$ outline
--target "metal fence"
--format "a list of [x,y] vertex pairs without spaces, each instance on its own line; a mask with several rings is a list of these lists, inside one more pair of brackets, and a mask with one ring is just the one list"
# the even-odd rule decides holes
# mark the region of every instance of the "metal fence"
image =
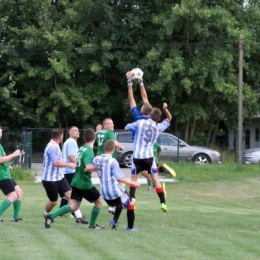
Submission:
[[[22,155],[17,159],[17,163],[26,168],[31,168],[31,163],[42,163],[44,151],[47,144],[51,138],[52,128],[23,128],[21,134],[11,133],[8,127],[2,127],[3,131],[3,134],[1,142],[7,154],[14,151],[18,146],[22,151]],[[191,145],[195,145],[206,146],[205,142],[206,138],[206,134],[199,133],[188,143]],[[227,135],[223,135],[214,137],[214,143],[217,145],[214,147],[218,147],[222,146],[223,148],[227,147]],[[77,141],[79,147],[84,144],[83,135],[85,129],[79,129],[80,135],[79,139]],[[69,137],[68,133],[68,129],[62,129],[64,134],[64,141]],[[177,133],[176,136],[183,139],[184,132],[181,134]],[[120,152],[117,153],[117,158],[121,157],[120,156]],[[128,143],[124,141],[120,140],[118,142]],[[115,130],[115,134],[117,132],[123,130]],[[60,146],[62,150],[63,143],[61,143]],[[132,142],[130,139],[129,144]]]

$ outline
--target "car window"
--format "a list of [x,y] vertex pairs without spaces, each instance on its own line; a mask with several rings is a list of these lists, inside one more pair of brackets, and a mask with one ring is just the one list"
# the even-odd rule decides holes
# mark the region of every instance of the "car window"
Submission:
[[178,144],[177,138],[176,140],[175,138],[168,135],[164,135],[162,134],[158,137],[158,141],[160,145],[164,145],[177,146]]
[[132,140],[131,134],[125,133],[118,133],[117,138],[118,142],[123,143],[133,143],[133,138]]

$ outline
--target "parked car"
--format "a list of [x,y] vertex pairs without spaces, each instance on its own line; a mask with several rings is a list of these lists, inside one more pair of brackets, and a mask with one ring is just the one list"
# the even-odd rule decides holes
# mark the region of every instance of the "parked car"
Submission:
[[244,163],[248,164],[253,163],[260,163],[260,148],[250,148],[252,149],[248,149],[244,150],[243,155],[243,159]]
[[[164,161],[169,160],[173,161],[177,161],[179,154],[179,160],[184,160],[188,162],[192,161],[198,164],[215,163],[221,163],[222,158],[219,152],[210,148],[195,146],[191,146],[175,136],[171,134],[163,132],[158,137],[157,141],[160,145],[162,150],[160,159]],[[131,131],[115,131],[116,137],[119,142],[124,146],[124,151],[117,151],[117,159],[120,164],[125,167],[131,167],[132,162],[133,158],[133,141],[131,137]],[[179,146],[177,145],[179,141]]]

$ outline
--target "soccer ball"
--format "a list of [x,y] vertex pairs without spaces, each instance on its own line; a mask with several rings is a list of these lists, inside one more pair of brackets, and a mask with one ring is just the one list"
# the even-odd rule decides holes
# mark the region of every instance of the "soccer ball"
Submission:
[[134,70],[133,68],[131,72],[132,76],[133,81],[134,80],[138,80],[142,78],[143,76],[143,71],[142,70],[138,68],[134,68]]

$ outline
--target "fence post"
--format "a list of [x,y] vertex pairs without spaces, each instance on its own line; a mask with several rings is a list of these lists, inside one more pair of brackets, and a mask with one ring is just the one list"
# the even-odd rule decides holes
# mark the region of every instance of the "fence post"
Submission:
[[25,169],[31,169],[32,155],[32,132],[23,132],[22,135],[22,144],[23,156],[23,160],[22,164]]

